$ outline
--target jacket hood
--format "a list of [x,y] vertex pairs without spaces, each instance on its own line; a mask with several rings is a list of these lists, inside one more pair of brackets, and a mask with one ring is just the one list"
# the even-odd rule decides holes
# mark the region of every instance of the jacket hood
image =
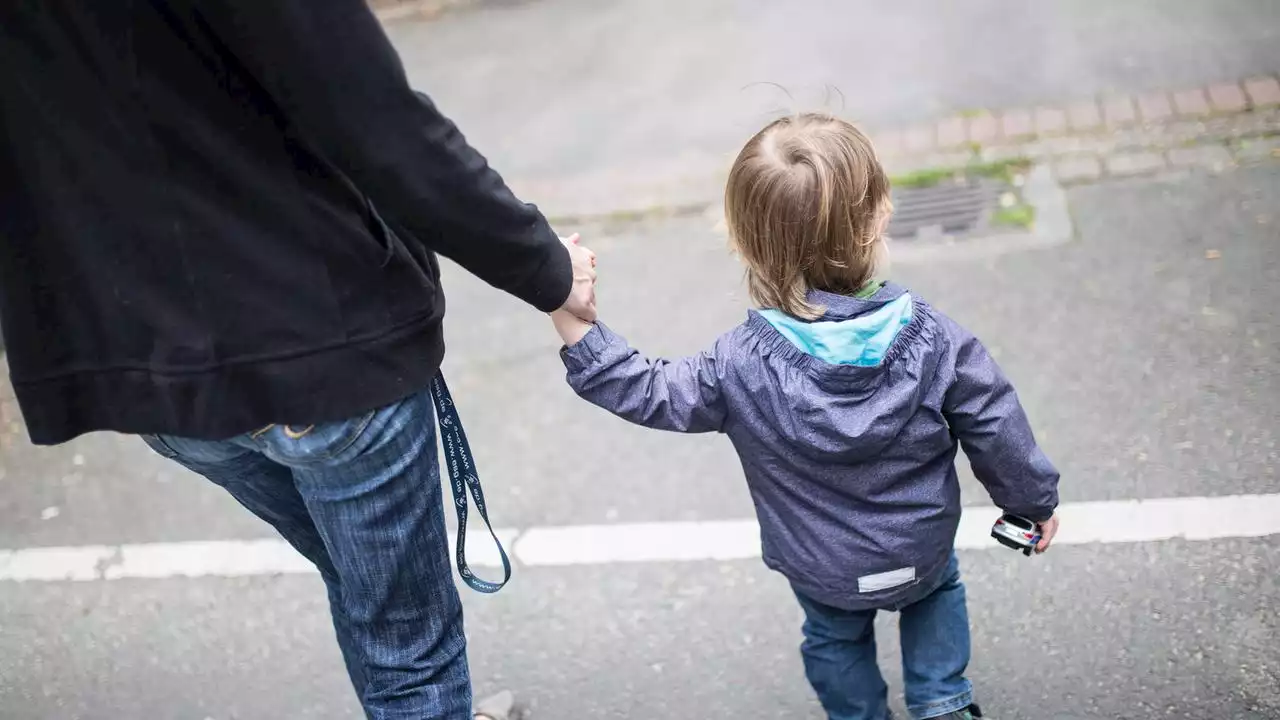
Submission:
[[769,371],[786,394],[791,422],[777,422],[777,428],[798,448],[815,459],[823,458],[833,462],[858,462],[882,454],[920,408],[919,378],[932,374],[933,354],[921,337],[927,334],[928,311],[903,288],[890,282],[869,298],[856,298],[811,290],[808,300],[827,309],[819,320],[807,322],[774,310],[752,311],[747,329],[758,338]]
[[[850,307],[841,301],[849,298],[834,297],[838,304],[822,302],[827,309],[822,318],[815,321],[802,320],[775,309],[762,310],[758,313],[794,346],[806,354],[833,365],[850,365],[860,367],[876,367],[881,363],[900,331],[909,324],[913,315],[913,303],[910,294],[903,292],[894,297],[866,307]],[[810,299],[821,302],[816,296]]]

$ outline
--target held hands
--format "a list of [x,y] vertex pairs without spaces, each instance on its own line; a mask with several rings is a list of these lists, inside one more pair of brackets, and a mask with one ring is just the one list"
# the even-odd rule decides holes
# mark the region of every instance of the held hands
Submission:
[[575,234],[567,238],[561,238],[570,256],[573,273],[573,282],[569,297],[560,309],[561,312],[567,312],[589,323],[596,321],[595,287],[596,277],[595,265],[596,257],[592,251],[579,245],[579,235]]
[[570,346],[577,344],[590,330],[597,317],[595,291],[596,273],[595,269],[596,257],[592,251],[579,245],[579,235],[575,234],[567,238],[561,238],[569,252],[573,267],[573,284],[570,295],[562,307],[551,314],[556,329],[565,345]]

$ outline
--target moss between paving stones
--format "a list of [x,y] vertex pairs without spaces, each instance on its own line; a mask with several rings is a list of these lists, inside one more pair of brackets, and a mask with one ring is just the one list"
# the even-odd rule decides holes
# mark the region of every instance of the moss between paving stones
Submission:
[[978,162],[972,163],[962,168],[927,168],[891,177],[891,182],[894,187],[905,188],[922,188],[935,186],[946,180],[973,177],[989,178],[1012,184],[1014,176],[1026,172],[1033,165],[1027,157],[1018,157],[1009,159],[984,163]]
[[998,208],[992,215],[990,221],[992,225],[1007,227],[1014,227],[1028,229],[1033,226],[1035,218],[1035,208],[1024,203],[1005,208]]
[[936,186],[946,180],[951,179],[963,173],[962,171],[948,168],[930,168],[910,172],[902,175],[891,177],[890,181],[893,187],[902,188],[923,188]]

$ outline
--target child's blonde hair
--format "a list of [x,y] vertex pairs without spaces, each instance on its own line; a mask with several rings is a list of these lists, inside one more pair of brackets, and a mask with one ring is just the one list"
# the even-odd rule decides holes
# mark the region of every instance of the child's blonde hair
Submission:
[[747,265],[748,285],[752,300],[763,308],[775,308],[799,318],[813,320],[821,316],[823,310],[807,301],[807,290],[818,289],[841,294],[855,294],[874,278],[881,229],[890,209],[890,184],[869,139],[852,124],[826,114],[806,113],[775,120],[749,140],[732,165],[725,193],[725,213],[731,241]]

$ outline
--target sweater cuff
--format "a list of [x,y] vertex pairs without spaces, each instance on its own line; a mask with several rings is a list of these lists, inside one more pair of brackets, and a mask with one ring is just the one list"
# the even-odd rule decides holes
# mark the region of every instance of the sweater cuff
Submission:
[[572,263],[567,249],[546,223],[543,223],[544,232],[551,236],[545,240],[547,251],[540,265],[524,285],[515,292],[516,295],[542,312],[550,313],[562,307],[569,297],[573,284],[573,272]]

